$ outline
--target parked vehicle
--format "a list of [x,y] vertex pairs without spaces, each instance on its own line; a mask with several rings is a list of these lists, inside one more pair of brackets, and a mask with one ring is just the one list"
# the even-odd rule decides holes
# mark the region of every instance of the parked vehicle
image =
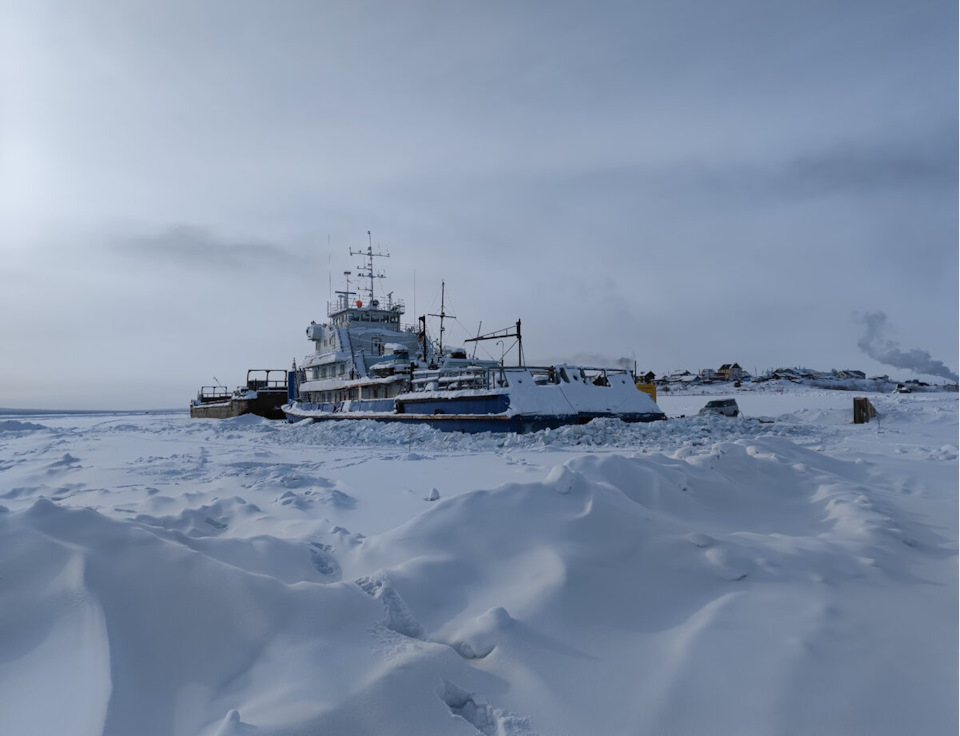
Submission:
[[735,399],[719,399],[710,401],[700,410],[699,414],[706,415],[717,414],[730,417],[737,417],[739,414],[739,408]]

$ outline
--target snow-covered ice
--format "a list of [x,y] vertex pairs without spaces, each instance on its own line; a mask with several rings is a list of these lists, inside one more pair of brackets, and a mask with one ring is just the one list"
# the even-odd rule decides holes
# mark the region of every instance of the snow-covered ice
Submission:
[[694,416],[709,396],[661,396],[669,421],[633,426],[610,420],[529,435],[462,435],[366,422],[288,424],[252,418],[192,421],[184,414],[0,415],[0,734],[153,735],[386,734],[590,735],[595,734],[955,734],[958,729],[958,406],[956,394],[871,395],[880,422],[853,426],[851,393],[798,389],[736,393],[743,418]]

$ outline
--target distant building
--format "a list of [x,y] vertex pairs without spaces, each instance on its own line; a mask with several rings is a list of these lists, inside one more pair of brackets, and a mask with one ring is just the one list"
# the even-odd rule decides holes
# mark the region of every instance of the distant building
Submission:
[[784,380],[797,381],[803,378],[810,378],[814,377],[813,372],[802,368],[776,368],[771,375],[771,378]]
[[665,385],[675,383],[689,384],[699,379],[697,376],[686,370],[670,371],[655,382],[661,385]]
[[723,364],[716,373],[717,376],[726,381],[734,381],[741,380],[744,376],[744,372],[737,362],[733,364]]
[[834,377],[842,379],[866,379],[866,375],[863,371],[849,369],[845,370],[833,370],[832,373]]

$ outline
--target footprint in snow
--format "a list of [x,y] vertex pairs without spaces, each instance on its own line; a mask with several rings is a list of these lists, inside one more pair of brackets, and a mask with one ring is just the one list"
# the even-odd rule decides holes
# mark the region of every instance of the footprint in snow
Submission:
[[425,635],[423,628],[416,620],[397,591],[393,587],[384,573],[377,573],[355,580],[356,584],[369,595],[381,601],[387,616],[386,626],[395,632],[414,639],[423,640]]
[[474,693],[469,693],[448,680],[444,680],[442,686],[438,689],[437,694],[450,710],[452,715],[463,719],[481,733],[487,736],[538,736],[532,728],[529,719],[514,714],[478,700]]
[[312,541],[309,545],[309,550],[312,564],[315,569],[322,574],[327,576],[339,574],[339,566],[332,554],[332,546]]

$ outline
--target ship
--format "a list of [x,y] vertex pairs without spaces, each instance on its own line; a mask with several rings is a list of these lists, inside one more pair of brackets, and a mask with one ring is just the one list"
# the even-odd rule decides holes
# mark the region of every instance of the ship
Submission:
[[219,384],[201,387],[195,399],[191,400],[189,409],[191,418],[229,418],[249,414],[253,414],[269,419],[285,419],[282,407],[288,398],[289,392],[287,383],[289,372],[285,369],[249,369],[247,373],[246,383],[232,391],[226,387]]
[[417,325],[404,324],[405,303],[390,292],[381,300],[374,296],[374,283],[385,275],[375,272],[373,259],[390,255],[374,251],[368,232],[368,248],[349,253],[366,257],[356,274],[358,291],[351,291],[348,271],[346,290],[334,292],[336,298],[327,304],[327,321],[310,323],[305,332],[314,349],[288,374],[288,402],[281,408],[290,422],[367,420],[426,425],[444,431],[522,433],[585,423],[598,418],[614,418],[629,422],[646,422],[667,418],[648,393],[638,390],[633,373],[625,367],[595,367],[567,364],[531,366],[524,362],[520,319],[514,326],[464,340],[465,344],[494,339],[517,350],[517,364],[507,366],[503,354],[500,360],[476,358],[463,347],[444,346],[445,289],[442,285],[439,317],[439,339],[428,338],[426,314],[418,317]]

